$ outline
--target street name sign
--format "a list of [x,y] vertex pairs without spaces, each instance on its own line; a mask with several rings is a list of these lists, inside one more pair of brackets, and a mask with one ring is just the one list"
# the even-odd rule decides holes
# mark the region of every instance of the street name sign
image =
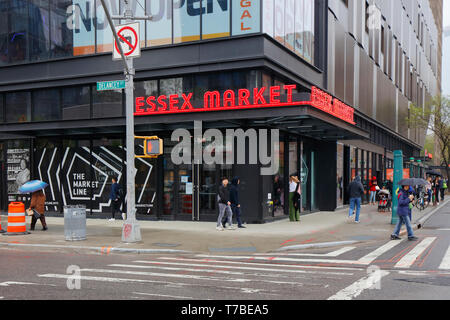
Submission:
[[120,60],[121,56],[120,51],[118,46],[121,45],[125,58],[133,58],[141,56],[140,46],[139,31],[139,22],[137,23],[132,23],[121,25],[115,26],[116,33],[118,37],[120,43],[117,43],[114,39],[113,56],[113,60]]
[[109,81],[97,82],[97,91],[114,90],[125,89],[125,80],[112,80],[114,81]]

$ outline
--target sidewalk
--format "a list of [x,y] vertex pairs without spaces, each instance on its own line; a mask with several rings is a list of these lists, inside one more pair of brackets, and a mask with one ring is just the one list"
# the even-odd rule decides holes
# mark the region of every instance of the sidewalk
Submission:
[[[394,226],[390,225],[391,217],[391,212],[381,213],[377,212],[377,206],[363,205],[361,211],[361,223],[357,224],[347,221],[348,209],[341,209],[334,212],[319,212],[301,217],[301,222],[291,222],[287,219],[264,224],[254,224],[246,225],[247,229],[217,231],[215,222],[157,221],[139,221],[142,238],[140,243],[129,244],[121,242],[122,220],[111,222],[104,219],[87,219],[87,240],[81,241],[65,241],[64,234],[64,217],[47,217],[48,231],[41,231],[41,226],[39,220],[36,226],[36,230],[27,235],[11,236],[0,235],[0,246],[10,245],[46,245],[49,249],[62,248],[68,248],[83,249],[106,252],[126,252],[134,249],[143,250],[139,253],[166,252],[178,252],[183,251],[199,253],[230,254],[267,252],[295,245],[295,246],[328,242],[353,241],[358,242],[384,239],[388,240]],[[433,211],[437,207],[430,207],[422,212],[416,209],[413,210],[413,223]],[[3,230],[7,228],[7,216],[2,215],[1,219]],[[29,227],[29,218],[27,218],[27,227]]]

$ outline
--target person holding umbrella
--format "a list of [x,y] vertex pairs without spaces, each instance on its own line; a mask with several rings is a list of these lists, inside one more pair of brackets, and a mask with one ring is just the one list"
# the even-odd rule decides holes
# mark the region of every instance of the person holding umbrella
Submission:
[[409,185],[402,185],[402,189],[400,191],[399,195],[397,215],[398,215],[399,219],[393,233],[390,238],[393,240],[397,240],[401,239],[399,236],[400,231],[403,224],[407,227],[408,239],[410,241],[415,241],[419,239],[414,235],[409,216],[410,210],[410,204],[414,199],[414,195],[409,194]]
[[42,181],[38,180],[35,180],[24,183],[19,189],[19,192],[24,193],[32,193],[32,196],[30,206],[28,210],[29,215],[32,215],[32,219],[31,223],[30,230],[35,230],[35,225],[38,219],[40,219],[44,231],[48,230],[44,214],[46,197],[42,190],[46,188],[48,184]]

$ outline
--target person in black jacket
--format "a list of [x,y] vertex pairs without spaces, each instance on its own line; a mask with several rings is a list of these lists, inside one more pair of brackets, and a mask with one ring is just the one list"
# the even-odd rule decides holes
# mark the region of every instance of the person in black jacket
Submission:
[[350,200],[349,219],[353,218],[353,214],[355,209],[355,204],[356,206],[356,213],[355,222],[358,223],[360,222],[359,219],[361,204],[361,198],[364,193],[364,188],[361,182],[361,178],[357,175],[354,180],[349,184],[348,189]]
[[232,212],[233,214],[236,218],[238,226],[238,228],[245,228],[242,223],[241,218],[241,205],[239,199],[239,187],[240,181],[238,177],[234,177],[232,180],[230,187],[230,199]]
[[219,214],[217,222],[217,226],[216,229],[220,231],[224,230],[222,226],[222,219],[226,211],[227,213],[229,226],[227,228],[228,230],[232,230],[236,229],[232,226],[232,212],[231,208],[230,195],[228,187],[228,180],[225,176],[222,180],[222,183],[218,191],[218,198]]

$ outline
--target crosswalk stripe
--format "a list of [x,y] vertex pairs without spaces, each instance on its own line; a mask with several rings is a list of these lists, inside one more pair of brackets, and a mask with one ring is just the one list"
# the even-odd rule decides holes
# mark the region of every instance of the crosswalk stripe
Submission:
[[[280,272],[292,273],[313,274],[323,274],[325,273],[331,275],[353,275],[353,273],[343,272],[319,272],[315,271],[295,270],[284,269],[270,268],[261,268],[238,266],[216,265],[196,264],[190,263],[168,262],[163,262],[143,261],[137,260],[139,261],[134,261],[135,263],[156,264],[162,264],[184,266],[200,267],[204,267],[208,268],[208,267],[232,269],[248,270],[257,271]],[[209,272],[218,272],[221,270],[205,269],[186,269],[184,268],[180,270],[187,270]],[[112,266],[120,266],[118,265],[109,265]]]
[[345,288],[329,298],[327,300],[350,300],[360,295],[364,290],[372,288],[377,285],[381,282],[382,277],[386,276],[390,273],[383,270],[379,270],[379,271],[371,273]]
[[[275,267],[284,268],[279,270],[282,271],[286,268],[302,269],[306,269],[329,270],[344,270],[357,271],[366,270],[361,268],[339,267],[316,266],[304,265],[293,265],[287,264],[271,263],[269,267]],[[266,266],[269,264],[265,263],[234,261],[229,261],[209,259],[204,259],[200,261],[200,262],[221,263],[228,264],[250,265],[255,266]],[[163,257],[158,257],[159,260],[185,261],[195,261],[199,262],[198,258],[196,259],[185,258]],[[327,271],[323,273],[328,273]],[[249,260],[251,259],[246,259]]]
[[395,268],[409,268],[414,264],[417,259],[433,242],[436,238],[437,237],[428,237],[423,240],[416,246],[397,263],[394,267]]
[[258,253],[254,255],[265,256],[302,256],[321,257],[336,257],[342,254],[350,251],[356,248],[354,247],[345,247],[338,250],[324,254],[304,253]]
[[441,263],[439,267],[439,269],[443,269],[448,270],[450,269],[450,246],[449,246]]
[[361,264],[357,261],[351,260],[343,260],[321,259],[301,259],[281,257],[276,257],[274,256],[270,257],[248,256],[227,256],[205,255],[195,255],[198,257],[209,258],[232,259],[230,260],[249,259],[259,260],[272,261],[280,261],[303,262],[316,262],[321,263],[344,264]]
[[[80,275],[79,278],[80,280],[89,281],[107,282],[118,283],[150,283],[155,284],[168,285],[180,287],[180,286],[187,287],[206,287],[210,288],[216,286],[194,283],[182,283],[166,281],[160,281],[145,279],[116,278],[106,277],[100,277]],[[235,287],[221,286],[221,289],[225,289],[242,292],[243,293],[247,293],[274,292],[269,290],[251,288],[239,287]],[[38,274],[37,277],[60,279],[72,279],[74,275],[60,274]]]
[[391,241],[371,252],[358,260],[361,263],[367,265],[371,263],[377,258],[383,254],[390,250],[403,241],[393,240]]
[[203,280],[219,282],[235,282],[240,283],[253,282],[261,282],[273,284],[290,285],[301,285],[299,286],[308,285],[308,286],[315,285],[320,286],[320,284],[313,284],[311,283],[305,284],[293,281],[286,282],[284,281],[275,281],[260,279],[236,278],[213,277],[209,276],[203,276],[184,274],[157,273],[149,272],[132,271],[124,270],[102,269],[90,269],[81,269],[82,272],[105,273],[121,274],[134,275],[138,275],[158,277],[177,278],[188,279]]
[[179,296],[167,295],[159,294],[149,293],[133,292],[133,294],[140,295],[151,296],[162,297],[174,299],[184,299],[193,300],[196,298],[191,297]]

